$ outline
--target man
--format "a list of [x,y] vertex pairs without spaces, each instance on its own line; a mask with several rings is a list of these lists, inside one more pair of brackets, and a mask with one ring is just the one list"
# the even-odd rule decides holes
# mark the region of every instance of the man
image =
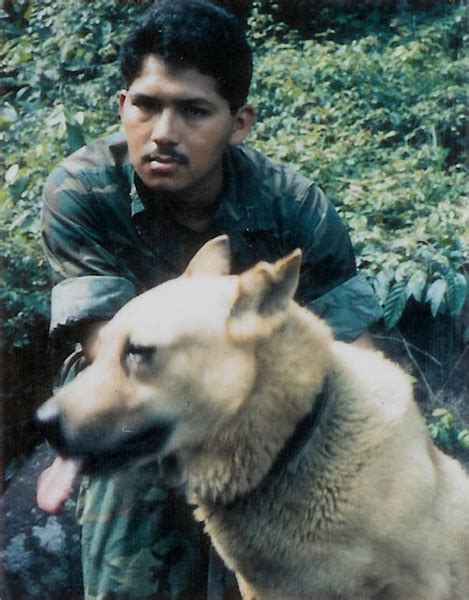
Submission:
[[[322,191],[302,176],[242,145],[250,130],[255,113],[246,101],[251,77],[251,53],[239,23],[224,10],[204,0],[162,0],[147,11],[138,22],[121,48],[120,65],[127,86],[119,94],[119,109],[123,132],[92,144],[69,157],[50,176],[44,188],[43,238],[55,285],[52,292],[52,333],[64,333],[81,344],[81,349],[67,361],[59,383],[67,381],[95,357],[99,329],[131,297],[182,272],[192,255],[209,239],[223,232],[230,236],[236,272],[241,271],[261,260],[274,260],[301,246],[303,263],[297,299],[328,321],[339,339],[356,343],[369,343],[367,329],[380,315],[379,305],[365,279],[357,275],[352,247],[343,224]],[[82,484],[79,513],[82,529],[84,583],[87,598],[194,598],[206,596],[206,545],[183,502],[158,479],[157,470],[140,472],[130,469],[111,475],[86,478]],[[39,480],[38,505],[51,512],[58,509],[67,496],[75,468],[59,457]]]

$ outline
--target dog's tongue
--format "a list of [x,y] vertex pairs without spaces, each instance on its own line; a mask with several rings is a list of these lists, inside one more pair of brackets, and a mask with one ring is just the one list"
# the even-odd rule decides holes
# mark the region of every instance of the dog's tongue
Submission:
[[37,489],[37,503],[39,507],[46,512],[50,513],[54,513],[58,511],[72,493],[73,489],[73,483],[81,469],[82,461],[78,459],[66,459],[59,456],[54,460],[52,465],[41,474],[38,480]]

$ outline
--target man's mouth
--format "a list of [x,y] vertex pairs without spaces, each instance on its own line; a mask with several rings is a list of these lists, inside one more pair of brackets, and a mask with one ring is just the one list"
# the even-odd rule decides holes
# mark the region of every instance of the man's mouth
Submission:
[[179,167],[179,163],[173,161],[173,162],[164,163],[159,161],[151,161],[147,163],[151,172],[156,174],[163,175],[170,175],[175,173]]
[[149,157],[149,162],[156,162],[164,164],[168,164],[175,163],[180,164],[181,162],[180,160],[173,158],[175,157],[164,155],[154,155]]
[[180,165],[185,166],[189,164],[188,158],[183,154],[175,150],[171,150],[164,152],[155,152],[147,154],[143,157],[144,162],[149,164],[149,166],[156,169],[159,168],[163,169],[171,167],[176,167]]

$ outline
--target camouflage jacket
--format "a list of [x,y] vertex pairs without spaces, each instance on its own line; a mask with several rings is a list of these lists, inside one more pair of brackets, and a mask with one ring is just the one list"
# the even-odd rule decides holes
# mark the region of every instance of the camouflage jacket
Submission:
[[364,277],[357,274],[353,249],[344,225],[324,193],[308,179],[282,164],[275,162],[246,146],[229,147],[224,158],[225,188],[209,229],[202,234],[193,232],[178,223],[166,209],[156,201],[148,202],[137,193],[134,169],[129,160],[124,133],[118,133],[82,148],[61,163],[46,180],[43,194],[42,233],[45,250],[53,275],[51,332],[86,322],[109,319],[125,303],[137,294],[181,273],[194,252],[208,239],[223,232],[230,235],[235,272],[240,272],[261,260],[276,260],[299,246],[304,252],[297,301],[328,321],[338,339],[353,341],[380,317],[381,311],[375,295]]

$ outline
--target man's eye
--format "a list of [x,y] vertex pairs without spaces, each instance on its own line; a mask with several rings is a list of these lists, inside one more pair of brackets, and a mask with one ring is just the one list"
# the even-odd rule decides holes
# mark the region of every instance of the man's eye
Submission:
[[185,115],[190,118],[202,118],[207,116],[210,114],[209,111],[204,108],[203,108],[196,106],[187,106],[184,110]]
[[139,99],[134,102],[134,105],[138,108],[143,111],[157,111],[159,107],[158,103],[150,99]]
[[130,369],[139,367],[150,366],[154,361],[156,354],[156,347],[152,346],[145,346],[129,343],[124,353],[124,363],[126,367]]

